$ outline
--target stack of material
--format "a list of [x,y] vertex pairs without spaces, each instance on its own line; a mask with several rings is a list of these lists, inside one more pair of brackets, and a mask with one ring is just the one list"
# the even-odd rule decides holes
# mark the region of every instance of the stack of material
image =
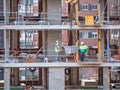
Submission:
[[90,80],[86,79],[82,79],[81,82],[81,86],[97,86],[98,84],[96,80],[92,79]]

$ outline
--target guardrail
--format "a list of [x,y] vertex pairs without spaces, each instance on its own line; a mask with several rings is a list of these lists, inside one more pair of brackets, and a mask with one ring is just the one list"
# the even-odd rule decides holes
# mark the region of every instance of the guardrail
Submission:
[[[47,62],[51,63],[52,62],[56,62],[56,52],[55,54],[54,50],[48,50],[44,51],[46,53],[44,54],[38,54],[38,55],[35,53],[30,54],[29,52],[23,53],[19,52],[19,54],[18,55],[10,54],[7,60],[5,60],[4,55],[6,54],[1,54],[0,57],[0,62],[5,63],[39,63],[43,62],[43,63]],[[103,54],[105,55],[103,56],[102,60],[99,60],[98,53],[94,53],[96,52],[93,50],[92,51],[88,51],[90,52],[86,54],[84,62],[105,62],[109,63],[114,62],[120,63],[120,54],[116,53],[119,51],[113,50],[105,50]],[[65,51],[64,50],[60,52],[62,53],[59,55],[60,59],[58,62],[71,62],[71,63],[73,62],[80,61],[80,60],[79,56],[77,59],[76,57],[76,53],[69,54],[65,54]]]
[[104,50],[104,61],[107,62],[120,62],[120,49],[119,48],[115,50],[108,49],[110,50]]
[[[2,22],[1,23],[9,25],[59,25],[70,24],[70,17],[68,16],[65,18],[63,18],[63,14],[58,14],[48,13],[44,13],[42,12],[37,14],[37,16],[35,16],[32,14],[27,13],[27,16],[25,13],[13,12],[9,12],[3,13],[5,12],[0,12],[0,15],[4,15],[4,18]],[[7,23],[3,22],[6,18],[6,22]]]
[[[5,52],[4,50],[0,50],[1,55],[0,56],[0,62],[13,63],[32,63],[47,62],[56,62],[56,54],[54,50],[53,49],[51,50],[42,50],[38,52],[38,50],[19,50],[21,51],[17,50],[18,51],[14,50],[9,50],[9,55],[7,59],[6,61],[5,59]],[[101,57],[102,57],[101,61],[99,58],[98,51],[97,53],[96,49],[93,49],[89,48],[88,52],[85,56],[85,61],[83,62],[102,62],[100,61],[104,62],[120,62],[120,48],[115,49],[109,48],[111,49],[105,49]],[[65,46],[62,50],[59,56],[60,58],[60,62],[73,62],[80,61],[80,57],[75,56],[79,54],[80,55],[79,51],[78,51],[76,46]]]

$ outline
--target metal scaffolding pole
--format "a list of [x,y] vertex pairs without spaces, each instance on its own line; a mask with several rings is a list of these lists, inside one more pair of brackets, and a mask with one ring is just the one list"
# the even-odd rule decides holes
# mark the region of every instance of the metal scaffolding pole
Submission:
[[[107,30],[107,54],[108,58],[107,56],[107,61],[109,61],[110,57],[110,30]],[[107,20],[109,23],[110,17],[110,0],[107,0]]]

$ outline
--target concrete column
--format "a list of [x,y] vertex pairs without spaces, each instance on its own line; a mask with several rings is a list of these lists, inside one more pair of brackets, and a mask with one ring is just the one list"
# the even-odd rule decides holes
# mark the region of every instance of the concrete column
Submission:
[[[8,59],[9,53],[10,40],[8,39],[10,38],[9,31],[8,30],[4,30],[4,41],[5,55],[5,60]],[[9,16],[8,12],[10,11],[10,0],[4,0],[4,6],[3,4],[4,8],[4,15],[5,21],[4,19],[6,25],[9,21]]]
[[17,86],[19,83],[19,69],[17,68],[13,68],[14,73],[13,80],[14,78],[14,82],[13,85]]
[[105,46],[104,39],[105,39],[104,34],[104,30],[101,30],[101,58],[103,61],[104,57],[104,44]]
[[65,76],[64,72],[65,68],[49,68],[49,74],[48,72],[49,76],[49,80],[48,82],[49,86],[49,89],[47,90],[65,90]]
[[109,71],[109,68],[108,67],[104,67],[103,70],[103,90],[110,90],[110,84],[109,86],[110,82]]
[[6,25],[9,21],[9,17],[10,13],[9,14],[10,10],[10,0],[3,0],[4,2],[4,6],[3,4],[4,8],[4,17],[5,21],[4,19]]
[[9,57],[9,53],[10,43],[10,31],[8,30],[4,30],[4,42],[5,54],[5,59],[6,61]]
[[14,48],[18,49],[18,42],[17,44],[18,38],[16,38],[18,34],[17,35],[18,31],[14,30],[12,30],[12,44],[11,49],[16,49]]
[[[48,18],[48,22],[51,24],[61,24],[61,9],[62,11],[61,6],[61,0],[47,0],[47,8]],[[52,18],[54,19],[49,19]]]
[[62,34],[61,33],[63,32],[59,31],[47,31],[47,36],[46,34],[47,38],[47,56],[48,54],[47,58],[48,56],[48,61],[55,61],[55,56],[56,54],[54,50],[56,40],[58,39],[60,42],[61,45],[62,43],[61,44],[62,39],[61,41],[62,37]]
[[98,85],[101,86],[103,85],[103,68],[101,67],[99,68],[98,69]]
[[42,86],[46,88],[47,88],[47,68],[42,68]]
[[104,17],[103,11],[105,7],[105,0],[100,0],[100,12],[102,12],[100,16],[100,21],[103,21]]
[[4,68],[4,90],[10,90],[10,68]]
[[47,0],[43,0],[43,12],[45,12],[46,14],[47,10],[47,6],[46,8]]
[[79,68],[71,68],[71,76],[70,80],[72,85],[77,85],[78,83],[78,78],[79,72]]
[[43,51],[44,57],[46,55],[47,43],[47,31],[42,31],[42,37],[43,47]]

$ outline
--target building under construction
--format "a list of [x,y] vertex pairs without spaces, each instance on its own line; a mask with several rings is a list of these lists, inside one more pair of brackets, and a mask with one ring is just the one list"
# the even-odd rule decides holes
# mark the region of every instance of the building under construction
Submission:
[[[119,26],[120,20],[120,0],[89,0],[89,3],[84,0],[0,0],[0,61],[0,85],[2,90],[15,90],[13,89],[20,90],[66,90],[85,89],[90,90],[88,89],[95,90],[111,90],[114,88],[120,88],[120,28],[120,24]],[[96,41],[94,39],[89,42],[88,48],[88,52],[85,58],[85,61],[83,62],[80,61],[80,53],[78,50],[81,41],[87,42],[88,41],[87,37],[85,40],[86,35],[90,37],[97,37]],[[60,57],[60,61],[58,62],[55,61],[56,54],[54,50],[56,40],[58,40],[61,42],[62,50]],[[87,34],[82,32],[86,31],[90,31],[95,30],[95,33],[91,33]],[[97,43],[96,46],[92,44]],[[84,15],[87,11],[88,14]],[[82,36],[85,39],[81,39]],[[97,31],[97,36],[95,35]],[[91,13],[94,12],[95,14]]]

